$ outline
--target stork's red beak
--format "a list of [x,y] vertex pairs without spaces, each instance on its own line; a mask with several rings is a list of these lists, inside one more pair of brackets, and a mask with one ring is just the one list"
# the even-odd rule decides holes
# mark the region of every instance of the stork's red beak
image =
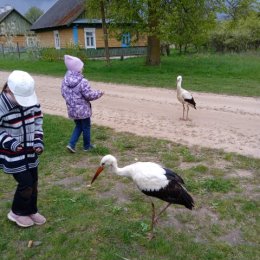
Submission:
[[103,170],[104,168],[104,166],[100,166],[97,170],[96,173],[93,178],[91,182],[91,185],[93,183],[98,176]]

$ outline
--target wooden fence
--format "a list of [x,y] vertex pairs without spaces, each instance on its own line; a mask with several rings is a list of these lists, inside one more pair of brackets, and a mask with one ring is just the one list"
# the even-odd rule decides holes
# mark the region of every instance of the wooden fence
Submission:
[[[109,48],[109,51],[110,57],[135,56],[142,55],[146,55],[147,51],[147,47],[123,47],[121,48]],[[89,49],[85,50],[87,57],[92,58],[105,57],[105,49],[103,48],[99,48],[101,49]]]
[[[42,58],[40,57],[46,53],[55,53],[55,56],[59,58],[63,58],[64,53],[74,53],[81,56],[86,56],[86,58],[101,58],[105,57],[105,50],[104,48],[94,49],[60,49],[60,50],[52,48],[37,48],[39,47],[32,48],[21,47],[18,43],[17,44],[12,46],[12,47],[5,46],[4,44],[1,44],[1,56],[5,57],[9,55],[15,56],[19,58],[21,58],[22,54],[30,52],[30,53],[35,52],[35,57],[37,57]],[[139,56],[146,55],[147,51],[147,47],[146,46],[143,46],[139,47],[131,47],[113,48],[109,48],[109,53],[110,57],[119,57],[121,58],[129,56]]]
[[17,55],[18,58],[21,58],[21,54],[26,52],[26,48],[22,47],[20,47],[18,41],[17,43],[12,46],[12,47],[4,45],[5,44],[1,44],[1,53],[3,57],[4,57],[11,54],[12,55]]

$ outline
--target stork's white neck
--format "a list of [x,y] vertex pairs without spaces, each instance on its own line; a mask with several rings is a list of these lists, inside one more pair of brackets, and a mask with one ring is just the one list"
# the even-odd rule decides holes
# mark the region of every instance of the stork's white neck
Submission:
[[182,89],[181,85],[182,81],[181,79],[177,81],[177,89]]
[[120,168],[116,165],[118,164],[113,164],[111,168],[111,171],[116,174],[120,176],[128,177],[132,177],[132,172],[131,172],[129,167],[128,166],[122,167],[124,168]]

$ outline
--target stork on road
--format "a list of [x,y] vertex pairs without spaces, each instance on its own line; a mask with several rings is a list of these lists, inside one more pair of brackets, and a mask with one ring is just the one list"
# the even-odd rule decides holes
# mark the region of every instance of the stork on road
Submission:
[[194,107],[192,108],[196,109],[196,104],[194,99],[190,92],[189,92],[181,87],[182,80],[182,76],[178,76],[177,79],[177,99],[178,99],[181,104],[182,102],[183,108],[183,116],[182,120],[185,120],[184,116],[185,112],[185,108],[187,110],[186,115],[186,120],[188,120],[188,118],[189,106]]
[[121,168],[118,167],[117,160],[114,156],[110,155],[105,155],[101,160],[100,165],[95,174],[91,182],[91,184],[95,181],[99,174],[106,168],[111,172],[116,174],[120,176],[130,177],[137,186],[139,190],[148,196],[158,198],[169,203],[156,215],[155,212],[155,208],[154,204],[151,199],[152,210],[152,214],[151,229],[152,233],[150,238],[154,237],[153,236],[153,231],[154,227],[158,220],[160,215],[172,204],[178,204],[182,205],[191,210],[194,206],[194,202],[192,197],[187,191],[184,186],[184,182],[182,178],[171,170],[164,168],[158,164],[151,162],[137,162]]

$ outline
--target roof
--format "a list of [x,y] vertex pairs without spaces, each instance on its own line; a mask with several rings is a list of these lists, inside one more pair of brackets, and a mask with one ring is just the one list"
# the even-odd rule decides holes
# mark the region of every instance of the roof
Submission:
[[32,23],[20,13],[14,8],[11,8],[11,9],[4,11],[6,12],[0,13],[0,23],[3,22],[6,17],[13,12],[15,12],[30,24]]
[[[102,20],[100,19],[94,19],[80,18],[75,20],[74,19],[73,24],[102,24]],[[109,23],[111,20],[110,19],[106,19],[106,23]]]
[[65,26],[69,25],[83,13],[85,9],[85,0],[59,0],[48,10],[32,25],[31,30],[37,30]]
[[10,10],[8,10],[2,13],[0,13],[0,23],[14,10],[12,9]]

